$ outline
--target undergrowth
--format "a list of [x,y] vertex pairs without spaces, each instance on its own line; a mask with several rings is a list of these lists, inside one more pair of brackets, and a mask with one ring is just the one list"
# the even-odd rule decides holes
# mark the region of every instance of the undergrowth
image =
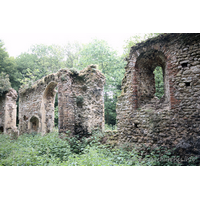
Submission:
[[25,134],[20,136],[15,140],[11,140],[9,136],[0,134],[0,166],[144,166],[167,165],[179,165],[168,161],[166,156],[171,156],[169,155],[164,155],[165,160],[162,163],[158,157],[158,152],[152,152],[149,155],[143,156],[133,148],[128,148],[127,144],[117,148],[112,148],[105,144],[104,145],[100,143],[100,139],[103,135],[103,133],[96,131],[92,132],[90,137],[86,138],[72,137],[67,137],[64,139],[60,139],[57,131],[42,136],[39,134]]

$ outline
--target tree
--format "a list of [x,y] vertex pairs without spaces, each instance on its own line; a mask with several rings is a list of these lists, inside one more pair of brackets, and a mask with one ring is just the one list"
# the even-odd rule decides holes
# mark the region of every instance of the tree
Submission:
[[66,61],[64,63],[65,67],[68,68],[76,68],[76,63],[77,63],[80,56],[80,52],[82,48],[82,45],[80,43],[76,42],[72,43],[68,42],[68,44],[63,47],[65,59]]
[[68,43],[69,44],[63,47],[62,47],[58,45],[49,45],[51,46],[40,44],[42,45],[33,45],[27,53],[24,53],[17,57],[16,60],[17,70],[20,72],[18,76],[18,79],[23,86],[28,85],[30,85],[35,81],[49,74],[54,73],[63,68],[73,68],[75,64],[74,65],[75,62],[78,58],[78,53],[82,46],[77,43],[72,44]]
[[98,65],[98,69],[106,76],[106,88],[108,92],[113,91],[116,89],[120,88],[122,77],[123,79],[125,62],[124,62],[123,58],[117,55],[117,52],[112,49],[111,48],[106,41],[102,40],[94,39],[89,43],[83,46],[83,48],[80,52],[80,58],[77,64],[77,68],[80,70],[91,64],[95,64]]
[[1,97],[4,93],[8,92],[11,87],[11,84],[9,79],[9,75],[8,75],[3,72],[1,72],[0,75],[0,95]]
[[123,42],[125,42],[124,48],[124,51],[123,56],[126,57],[129,55],[131,47],[137,44],[150,38],[158,36],[161,33],[148,33],[140,35],[139,34],[132,36],[127,40]]
[[16,85],[17,81],[17,77],[18,73],[16,70],[15,61],[14,57],[9,57],[9,54],[7,53],[5,47],[4,49],[4,44],[1,39],[0,42],[0,73],[4,72],[4,73],[9,75],[10,79],[11,85],[14,89],[17,89]]
[[29,52],[30,52],[30,54],[35,56],[35,60],[34,61],[36,67],[37,65],[38,73],[39,77],[41,78],[46,75],[53,73],[55,73],[60,69],[64,68],[63,62],[64,60],[64,54],[63,49],[61,46],[57,45],[51,45],[49,46],[41,44],[42,45],[36,45],[32,46]]

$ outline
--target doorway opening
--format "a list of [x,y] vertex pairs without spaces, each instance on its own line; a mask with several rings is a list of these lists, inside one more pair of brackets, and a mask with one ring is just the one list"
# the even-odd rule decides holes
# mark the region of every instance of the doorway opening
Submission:
[[4,130],[3,126],[0,126],[0,134],[4,132]]

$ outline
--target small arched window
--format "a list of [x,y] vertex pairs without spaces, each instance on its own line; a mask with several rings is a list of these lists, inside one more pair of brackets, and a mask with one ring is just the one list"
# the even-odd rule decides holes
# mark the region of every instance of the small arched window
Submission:
[[37,117],[33,116],[30,120],[31,130],[33,132],[38,132],[39,124],[39,119]]

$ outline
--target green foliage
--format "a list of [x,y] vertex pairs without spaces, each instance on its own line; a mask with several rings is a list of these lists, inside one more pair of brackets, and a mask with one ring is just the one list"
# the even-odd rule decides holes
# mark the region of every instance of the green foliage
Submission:
[[128,151],[124,148],[114,149],[107,148],[107,146],[100,143],[101,138],[105,135],[99,131],[94,131],[91,136],[90,138],[81,138],[81,140],[76,137],[71,138],[71,142],[70,148],[71,146],[71,152],[76,153],[74,154],[69,156],[67,161],[65,161],[60,165],[69,166],[129,166],[140,165],[140,160],[138,156],[134,150],[130,151]]
[[128,56],[130,52],[131,47],[137,44],[150,38],[158,36],[161,33],[147,33],[145,34],[138,34],[133,36],[128,39],[129,40],[124,41],[125,43],[124,47],[124,51],[123,55],[124,57],[128,57]]
[[103,40],[93,39],[90,43],[83,45],[83,49],[80,52],[80,58],[77,63],[77,68],[80,70],[84,68],[89,65],[94,64],[98,66],[98,70],[100,70],[106,77],[106,83],[104,87],[105,94],[104,98],[105,106],[105,111],[106,117],[105,119],[106,123],[111,124],[116,124],[116,105],[117,97],[120,93],[121,87],[121,82],[124,75],[125,69],[124,70],[125,65],[125,61],[124,61],[123,57],[117,55],[117,52],[112,49],[108,44],[107,42]]
[[8,92],[11,87],[11,84],[9,80],[9,75],[7,75],[3,72],[1,72],[0,75],[0,96],[4,95],[2,94]]
[[113,131],[111,130],[117,130],[117,125],[113,125],[105,124],[105,129],[103,130],[107,131],[109,130]]
[[156,148],[152,150],[151,149],[148,155],[145,155],[143,160],[147,165],[154,166],[180,166],[181,164],[179,157],[180,156],[173,155],[172,151],[167,149],[161,148]]
[[73,155],[69,156],[68,160],[62,163],[61,165],[68,166],[117,166],[118,164],[113,161],[112,158],[113,157],[106,156],[106,154],[100,149],[94,146],[92,147],[88,147],[84,150],[84,154],[80,155]]
[[17,70],[20,71],[19,82],[24,85],[22,86],[25,87],[29,87],[37,80],[49,74],[57,72],[59,69],[64,68],[64,63],[63,65],[64,57],[63,50],[60,46],[56,45],[49,45],[51,46],[43,45],[35,45],[30,48],[30,49],[28,53],[24,53],[22,54],[16,58],[16,62]]
[[0,73],[2,73],[2,72],[9,75],[10,80],[11,84],[11,86],[15,89],[17,89],[16,85],[17,83],[18,75],[18,71],[16,70],[15,59],[13,57],[9,57],[9,54],[7,53],[5,47],[4,49],[4,44],[0,39]]
[[58,127],[58,116],[59,118],[58,109],[58,93],[56,93],[54,105],[54,123],[55,127]]
[[163,75],[163,71],[161,67],[156,67],[154,71],[155,83],[156,92],[155,95],[156,96],[159,98],[161,98],[164,94],[164,88]]
[[80,106],[78,107],[82,106],[84,99],[82,96],[77,96],[76,98],[76,102],[77,106]]
[[86,138],[82,137],[84,138],[80,138],[79,136],[71,136],[73,137],[66,138],[70,146],[70,151],[73,153],[77,154],[81,154],[84,150],[85,148],[88,144]]
[[116,123],[116,115],[117,117],[116,111],[117,95],[109,97],[107,92],[106,94],[105,92],[104,98],[105,114],[105,122],[109,125],[110,125],[114,126]]
[[63,140],[59,139],[57,131],[43,137],[40,135],[29,134],[25,134],[21,136],[16,140],[10,140],[9,136],[4,135],[0,135],[0,166],[34,166],[59,165],[60,162],[66,160],[70,154],[69,146],[67,142]]
[[22,135],[16,140],[10,140],[9,136],[5,135],[0,135],[0,166],[39,166],[58,165],[77,166],[75,165],[84,166],[109,166],[128,165],[139,164],[139,160],[135,160],[137,156],[132,153],[125,152],[123,149],[119,150],[111,150],[106,148],[106,146],[100,144],[99,141],[103,134],[97,131],[89,138],[78,138],[78,136],[70,137],[66,140],[59,139],[57,132],[50,133],[43,137],[38,134],[26,134]]
[[[17,140],[11,140],[9,136],[0,134],[0,166],[51,166],[55,165],[58,166],[62,165],[67,166],[139,166],[177,166],[182,165],[180,158],[171,151],[163,148],[157,148],[149,151],[148,155],[144,155],[142,151],[138,151],[129,144],[125,144],[120,147],[111,148],[107,145],[103,145],[99,142],[105,135],[99,131],[93,131],[90,137],[86,138],[81,138],[77,136],[71,137],[66,137],[66,139],[60,139],[57,130],[44,136],[37,134],[26,134],[19,136]],[[186,160],[188,161],[187,165],[198,165],[199,158],[195,157],[191,157]]]
[[199,165],[199,158],[194,156],[182,158],[178,155],[176,153],[175,149],[172,149],[170,150],[164,147],[158,147],[153,149],[147,148],[148,154],[145,154],[145,156],[143,151],[139,151],[140,156],[142,156],[142,162],[144,165],[153,166],[181,166],[185,165],[192,166]]
[[83,46],[83,48],[80,52],[80,58],[77,64],[77,69],[82,69],[89,65],[93,64],[97,65],[99,70],[106,76],[106,82],[105,91],[108,92],[112,91],[113,92],[118,89],[121,84],[121,81],[124,75],[125,70],[124,72],[125,63],[122,57],[118,56],[116,51],[115,51],[109,46],[107,42],[103,40],[93,39],[91,42]]
[[31,47],[28,53],[24,53],[17,57],[16,60],[16,66],[18,74],[18,79],[19,85],[24,85],[21,87],[28,87],[33,84],[36,80],[40,79],[45,76],[52,73],[56,73],[59,70],[67,67],[68,68],[73,68],[75,64],[75,60],[79,59],[78,58],[78,54],[82,46],[77,43],[72,44],[68,43],[69,44],[63,47],[62,47],[58,45],[35,45]]
[[56,128],[58,125],[58,106],[56,106],[54,110],[54,122]]
[[80,43],[76,42],[72,43],[68,43],[65,47],[64,45],[63,51],[64,49],[64,53],[66,60],[64,63],[65,67],[68,68],[76,68],[76,65],[80,56],[80,52],[82,48],[82,45]]

